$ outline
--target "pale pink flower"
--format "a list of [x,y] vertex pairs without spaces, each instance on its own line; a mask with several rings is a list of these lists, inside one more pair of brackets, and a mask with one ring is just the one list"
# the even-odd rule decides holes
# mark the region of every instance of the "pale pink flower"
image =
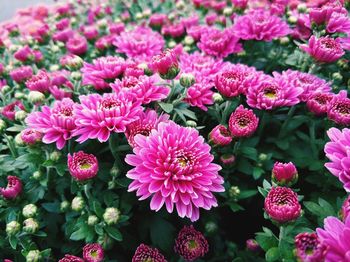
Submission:
[[86,53],[88,48],[88,44],[86,38],[82,36],[78,35],[68,39],[68,41],[66,43],[66,47],[69,52],[75,55],[82,55]]

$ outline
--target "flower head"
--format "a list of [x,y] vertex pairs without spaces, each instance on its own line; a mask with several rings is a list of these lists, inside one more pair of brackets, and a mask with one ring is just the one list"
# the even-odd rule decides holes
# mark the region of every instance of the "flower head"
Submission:
[[327,251],[327,247],[323,244],[320,241],[316,233],[312,233],[304,232],[306,233],[301,233],[299,234],[295,237],[296,255],[298,259],[302,262],[317,262],[324,261],[325,256]]
[[67,254],[63,257],[63,258],[58,261],[61,262],[84,262],[84,260],[82,258]]
[[241,104],[231,115],[229,119],[229,129],[231,133],[234,137],[248,137],[252,135],[254,133],[258,126],[259,121],[258,117],[254,114],[252,110],[244,108]]
[[1,111],[1,114],[8,119],[13,121],[14,119],[15,121],[15,116],[17,109],[23,110],[25,109],[24,106],[21,101],[17,100],[3,107]]
[[176,77],[180,70],[178,63],[178,60],[177,55],[174,50],[170,50],[168,49],[160,54],[152,57],[152,59],[149,64],[150,69],[154,72],[156,72],[164,79],[173,79]]
[[32,67],[30,66],[22,66],[20,67],[19,67],[10,71],[10,75],[11,79],[18,83],[20,83],[32,77],[33,73]]
[[349,33],[350,31],[350,20],[347,13],[344,14],[344,13],[333,12],[330,17],[327,23],[326,30],[329,33]]
[[181,257],[187,261],[193,261],[198,258],[203,257],[209,250],[209,246],[207,241],[201,232],[195,230],[193,226],[184,226],[179,233],[176,239],[174,248],[175,252],[179,254]]
[[226,145],[230,144],[232,141],[232,136],[229,130],[223,125],[217,125],[217,126],[213,128],[211,132],[209,134],[209,141],[215,145],[225,146]]
[[18,177],[14,176],[7,176],[7,183],[8,181],[6,188],[4,188],[0,187],[0,194],[6,199],[13,199],[17,197],[22,191],[22,183],[20,179]]
[[284,186],[282,185],[287,185],[289,186],[295,183],[298,178],[298,174],[297,170],[295,166],[292,162],[287,163],[275,162],[275,163],[272,170],[272,179],[279,185]]
[[43,93],[47,91],[48,91],[49,88],[51,83],[49,75],[43,70],[40,70],[37,74],[33,76],[25,82],[26,85],[29,90],[34,91],[38,91]]
[[261,250],[261,248],[257,241],[254,239],[250,239],[246,240],[246,245],[247,249],[251,251],[256,252]]
[[70,38],[69,39],[66,43],[66,47],[69,52],[75,55],[82,55],[86,53],[88,49],[88,46],[86,38],[82,36],[78,35],[77,36]]
[[211,105],[215,102],[213,100],[213,96],[214,92],[212,90],[212,85],[209,83],[203,82],[205,83],[196,83],[191,86],[187,89],[186,96],[184,100],[186,102],[192,106],[197,107],[205,111],[207,111],[207,109],[206,105]]
[[346,97],[346,90],[345,92],[341,92],[337,95],[334,95],[330,101],[328,106],[327,115],[329,119],[341,125],[350,125],[350,99]]
[[342,206],[341,208],[340,215],[343,221],[345,221],[349,215],[350,213],[350,196],[348,196],[344,201]]
[[32,128],[25,128],[21,133],[21,138],[25,144],[29,145],[33,145],[41,141],[43,136],[44,135],[40,132]]
[[103,261],[104,257],[104,253],[103,249],[101,245],[96,243],[92,243],[94,244],[88,244],[83,247],[83,257],[86,262],[99,262]]
[[167,262],[167,260],[165,258],[156,248],[152,248],[144,244],[142,244],[138,246],[132,259],[132,262],[149,262],[147,261],[154,262]]
[[285,187],[272,187],[265,199],[265,205],[264,203],[265,210],[272,220],[282,223],[288,222],[296,219],[300,216],[301,212],[301,207],[298,201],[298,196],[292,189]]
[[329,106],[329,104],[333,97],[333,94],[329,93],[324,93],[316,92],[311,95],[310,95],[308,100],[307,101],[307,108],[313,113],[318,116],[326,114]]
[[79,181],[83,181],[92,178],[97,175],[98,169],[98,162],[96,157],[92,154],[88,154],[82,151],[78,151],[80,152],[73,153],[73,155],[68,154],[68,168],[70,173],[75,179]]
[[127,155],[125,161],[130,165],[135,167],[127,173],[127,177],[134,180],[129,186],[129,191],[136,191],[141,200],[151,197],[150,209],[158,211],[165,204],[167,211],[172,213],[175,205],[178,213],[180,217],[187,217],[194,221],[199,218],[199,208],[203,208],[208,210],[212,207],[217,206],[217,202],[212,192],[220,192],[224,190],[222,186],[223,178],[217,174],[221,167],[212,163],[213,157],[210,153],[210,146],[204,143],[203,137],[200,137],[197,130],[190,128],[181,127],[170,120],[169,122],[159,124],[157,130],[152,130],[149,136],[136,136],[134,139],[137,145],[133,150],[134,154]]

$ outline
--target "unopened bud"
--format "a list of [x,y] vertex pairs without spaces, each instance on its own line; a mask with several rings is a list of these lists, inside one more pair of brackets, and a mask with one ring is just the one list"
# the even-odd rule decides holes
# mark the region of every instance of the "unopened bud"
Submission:
[[82,76],[80,72],[76,71],[74,72],[72,72],[71,75],[72,79],[77,80],[81,80]]
[[39,227],[39,225],[38,223],[35,219],[31,218],[27,218],[27,219],[23,221],[23,231],[28,232],[26,233],[30,233],[32,234],[38,231]]
[[28,101],[33,104],[40,103],[44,101],[45,99],[45,95],[42,93],[38,91],[30,91],[27,98],[28,98]]
[[26,262],[37,262],[41,261],[41,255],[39,250],[31,250],[31,252],[30,250],[26,256]]
[[56,151],[53,151],[50,155],[50,160],[54,161],[55,162],[59,160],[62,154],[61,153],[61,152],[54,150]]
[[12,221],[6,224],[6,233],[9,235],[14,235],[19,232],[20,228],[20,224],[16,221]]
[[240,195],[240,191],[239,187],[235,186],[231,186],[228,193],[230,194],[228,195],[232,198],[236,198]]
[[93,226],[97,224],[98,222],[98,217],[94,215],[90,215],[88,218],[88,222],[87,220],[88,225]]
[[186,88],[192,86],[195,82],[195,78],[193,74],[189,73],[183,73],[180,78],[180,84],[184,87]]
[[111,208],[106,208],[105,213],[104,211],[103,217],[104,221],[109,225],[116,224],[118,221],[120,216],[120,212],[117,208],[109,207]]
[[36,216],[37,212],[37,206],[33,204],[28,204],[24,206],[22,210],[22,213],[25,218],[30,218]]
[[224,100],[221,94],[217,93],[214,93],[213,95],[213,99],[215,103],[219,104],[223,102]]
[[61,202],[60,207],[61,212],[64,212],[68,210],[70,206],[70,203],[69,202],[65,200],[66,201]]
[[84,209],[85,203],[85,202],[83,198],[79,196],[75,196],[77,197],[73,198],[71,206],[72,210],[78,212],[82,211],[83,207]]
[[16,112],[15,115],[15,119],[18,121],[22,121],[27,117],[27,113],[23,110],[20,110]]
[[189,127],[193,127],[193,128],[197,127],[197,123],[195,121],[191,120],[187,120],[186,122],[186,126]]

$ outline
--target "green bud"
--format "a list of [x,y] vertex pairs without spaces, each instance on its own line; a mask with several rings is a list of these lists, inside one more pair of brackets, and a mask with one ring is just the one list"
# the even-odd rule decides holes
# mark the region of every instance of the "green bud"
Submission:
[[229,192],[228,192],[230,197],[235,199],[240,195],[240,191],[239,187],[235,186],[231,186],[229,190]]
[[184,51],[186,52],[190,52],[191,51],[191,47],[187,45],[186,44],[183,48]]
[[185,8],[185,4],[183,0],[182,2],[181,0],[176,3],[176,8],[179,10],[183,10]]
[[77,197],[73,198],[71,206],[72,210],[78,212],[82,211],[83,207],[84,209],[85,203],[85,202],[83,198],[79,196],[75,196]]
[[195,121],[191,120],[187,120],[186,122],[186,126],[189,127],[193,127],[193,128],[197,127],[197,123]]
[[37,206],[33,204],[28,204],[24,206],[22,210],[22,213],[25,218],[29,218],[33,217],[37,215]]
[[18,121],[22,121],[27,117],[27,113],[23,110],[20,110],[16,112],[15,115],[15,119]]
[[178,74],[180,72],[180,68],[177,66],[171,66],[173,67],[169,68],[168,72],[165,74],[159,74],[161,78],[167,80],[171,80],[175,78]]
[[216,232],[218,228],[218,226],[215,222],[211,221],[207,222],[205,225],[205,229],[208,234],[212,234]]
[[14,95],[15,98],[17,99],[21,99],[25,98],[26,95],[24,93],[20,92],[16,92]]
[[144,70],[145,75],[149,76],[153,75],[153,73],[146,63],[140,63],[138,66],[138,68],[142,69],[143,70]]
[[88,218],[88,221],[87,222],[89,226],[93,226],[97,224],[99,219],[98,218],[98,217],[94,215],[90,215]]
[[297,9],[299,12],[300,13],[305,13],[307,10],[307,5],[304,3],[300,3],[302,4],[298,4]]
[[288,22],[292,24],[295,24],[297,22],[298,18],[293,15],[288,17]]
[[64,212],[68,210],[70,206],[70,203],[69,202],[65,200],[66,201],[61,202],[60,207],[61,212]]
[[77,80],[81,80],[82,76],[80,72],[76,71],[74,72],[72,72],[71,75],[72,79]]
[[109,207],[111,208],[106,208],[105,213],[104,211],[103,217],[104,221],[109,225],[116,224],[118,221],[120,216],[120,212],[117,208]]
[[54,150],[56,151],[53,151],[50,155],[50,160],[55,161],[53,162],[57,162],[60,158],[62,154],[61,153],[61,152]]
[[14,235],[19,232],[20,228],[20,224],[16,221],[12,221],[6,224],[6,233],[9,235]]
[[283,37],[279,38],[279,40],[280,44],[285,45],[289,43],[290,41],[288,37]]
[[266,155],[268,154],[260,153],[258,158],[259,158],[260,161],[264,161],[267,160],[268,156]]
[[224,100],[221,94],[219,93],[214,93],[213,95],[213,99],[215,103],[220,104],[221,104]]
[[119,175],[119,169],[118,168],[114,166],[114,167],[111,168],[110,172],[111,176],[116,177]]
[[109,181],[108,184],[108,189],[110,190],[114,189],[116,184],[115,185],[115,181]]
[[223,11],[223,14],[228,17],[229,16],[231,16],[232,15],[234,10],[233,9],[232,7],[225,7]]
[[180,79],[180,83],[183,87],[187,88],[191,86],[195,83],[195,78],[193,74],[189,73],[182,73]]
[[2,93],[5,94],[9,92],[10,90],[11,92],[11,87],[7,85],[4,85],[1,90]]
[[6,129],[6,122],[4,120],[0,119],[0,132]]
[[191,46],[194,42],[194,38],[190,36],[186,36],[184,39],[184,44],[188,46]]
[[42,176],[43,175],[42,172],[38,171],[35,171],[32,176],[33,176],[34,179],[39,180]]
[[31,252],[30,250],[26,256],[26,262],[37,262],[41,261],[41,255],[39,250],[31,250]]
[[143,14],[141,12],[137,12],[135,16],[136,21],[137,20],[139,20],[143,19]]
[[32,234],[38,231],[39,227],[39,225],[38,223],[35,219],[31,218],[27,218],[27,219],[23,221],[23,231],[28,232],[26,233],[30,233]]
[[30,103],[34,104],[43,102],[45,99],[45,95],[42,93],[38,91],[30,91],[27,98]]
[[170,49],[175,47],[177,43],[173,40],[171,40],[168,42],[168,46]]
[[60,66],[59,68],[59,65],[55,64],[50,66],[50,71],[55,71],[59,70]]
[[21,134],[20,133],[16,135],[14,139],[15,144],[18,146],[24,146],[25,145],[21,137]]
[[58,53],[60,51],[60,47],[57,45],[52,45],[51,47],[51,51],[54,53]]
[[149,9],[147,9],[142,12],[143,18],[146,18],[150,17],[151,13],[152,15],[152,11]]
[[341,81],[343,78],[343,76],[338,72],[336,72],[332,74],[332,78],[335,80]]

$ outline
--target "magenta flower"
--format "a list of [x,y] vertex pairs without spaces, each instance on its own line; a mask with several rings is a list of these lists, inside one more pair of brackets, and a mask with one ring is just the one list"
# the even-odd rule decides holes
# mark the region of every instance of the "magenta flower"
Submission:
[[347,10],[337,1],[329,1],[331,2],[326,2],[324,3],[319,7],[310,8],[309,12],[309,16],[311,21],[314,22],[319,25],[324,23],[328,21],[334,13],[347,14]]
[[223,164],[228,166],[234,163],[236,159],[236,157],[234,155],[230,154],[225,154],[221,156],[220,159],[220,160]]
[[298,177],[298,173],[296,168],[294,164],[291,162],[287,163],[275,162],[275,163],[272,170],[272,179],[279,185],[284,186],[282,185],[287,185],[289,186],[293,184],[297,181]]
[[86,244],[83,248],[83,257],[85,261],[86,262],[99,262],[103,261],[104,257],[104,253],[103,249],[101,245],[97,243],[92,243],[94,244]]
[[30,66],[21,66],[21,67],[14,69],[10,71],[10,76],[12,79],[13,80],[18,83],[24,82],[26,80],[32,77],[33,73],[32,67]]
[[226,145],[230,144],[232,141],[232,136],[229,130],[223,125],[217,125],[217,126],[212,129],[212,130],[209,134],[209,142],[210,142],[215,145],[225,146]]
[[179,254],[185,261],[193,261],[199,258],[204,256],[209,250],[209,246],[207,241],[201,232],[195,230],[193,226],[184,226],[179,233],[176,239],[174,248],[175,252]]
[[137,191],[136,195],[142,200],[151,197],[152,199],[150,205],[151,209],[158,211],[165,204],[167,211],[172,214],[175,204],[179,217],[189,217],[192,221],[198,220],[199,216],[199,207],[208,210],[212,207],[217,206],[217,201],[212,192],[220,192],[224,191],[222,184],[224,179],[217,174],[221,167],[213,163],[213,157],[210,153],[210,146],[204,143],[204,140],[195,129],[182,127],[171,121],[167,123],[160,123],[157,130],[152,130],[149,136],[136,136],[134,140],[138,146],[133,149],[134,154],[127,155],[125,161],[134,168],[127,173],[127,177],[134,180],[129,186],[128,191]]
[[161,78],[166,79],[173,79],[176,77],[180,70],[178,63],[178,59],[176,54],[174,50],[169,50],[169,49],[165,51],[158,55],[153,56],[149,64],[149,68],[155,73],[159,74]]
[[349,215],[350,213],[350,194],[344,201],[340,211],[340,216],[343,221],[345,221]]
[[183,24],[181,23],[175,23],[171,24],[167,24],[163,26],[161,31],[162,35],[166,36],[170,36],[173,38],[177,38],[183,36],[185,32],[185,28]]
[[76,35],[68,40],[66,43],[66,47],[69,52],[75,55],[79,55],[79,56],[84,54],[87,52],[88,46],[86,38],[82,36],[78,35]]
[[306,104],[308,109],[317,116],[323,115],[326,114],[329,106],[329,104],[333,97],[333,94],[331,93],[322,93],[316,92],[310,96]]
[[25,121],[29,127],[39,132],[44,134],[42,141],[47,144],[55,142],[58,149],[62,149],[65,145],[67,140],[72,139],[72,134],[76,128],[75,121],[76,117],[73,111],[74,102],[70,98],[65,98],[61,101],[56,101],[53,107],[44,106],[41,108],[41,112],[34,112],[29,114]]
[[123,58],[110,56],[106,57],[101,57],[94,59],[92,64],[85,62],[83,67],[81,69],[83,76],[83,85],[92,85],[95,89],[99,90],[104,89],[109,89],[109,83],[113,82],[113,81],[123,73],[126,67],[126,64]]
[[338,218],[334,217],[327,217],[324,221],[324,229],[320,228],[317,228],[316,231],[321,243],[327,246],[326,261],[332,262],[345,261],[343,262],[349,261],[350,253],[350,238],[349,234],[350,230],[350,217],[348,217],[343,224]]
[[6,188],[4,188],[0,187],[0,194],[6,199],[13,199],[17,197],[22,191],[22,183],[20,179],[18,177],[14,176],[7,176],[7,180],[8,184],[7,184]]
[[229,129],[231,133],[234,137],[248,137],[252,135],[258,127],[259,119],[253,112],[252,110],[244,108],[241,104],[231,115],[229,119]]
[[343,184],[344,189],[348,192],[350,192],[350,157],[348,156],[348,152],[347,148],[349,147],[350,143],[350,129],[344,128],[342,131],[336,128],[332,128],[327,131],[327,134],[331,141],[326,144],[324,150],[326,156],[331,162],[326,163],[325,166],[330,172],[340,180]]
[[218,58],[224,58],[231,54],[240,52],[243,50],[241,45],[242,44],[238,43],[239,39],[234,33],[232,29],[228,28],[222,31],[218,29],[212,28],[207,28],[209,29],[202,31],[200,41],[197,45],[205,54],[211,55]]
[[250,239],[246,240],[246,245],[247,249],[253,252],[257,252],[261,250],[261,248],[257,241],[254,239]]
[[152,130],[156,130],[159,124],[160,123],[164,122],[168,122],[169,116],[170,115],[164,114],[158,116],[155,110],[148,110],[148,111],[140,113],[139,118],[135,121],[127,125],[126,132],[125,130],[125,135],[128,140],[128,142],[132,147],[136,147],[138,145],[135,141],[135,137],[138,135],[144,136],[148,136],[150,135]]
[[92,154],[88,154],[82,151],[80,151],[72,154],[74,155],[72,157],[69,153],[68,156],[68,168],[70,173],[75,179],[79,181],[83,181],[87,180],[96,176],[98,172],[98,162],[96,157]]
[[42,140],[43,134],[34,129],[30,128],[25,128],[21,133],[21,138],[25,144],[29,145],[33,145],[36,144]]
[[50,84],[51,86],[50,78],[46,71],[42,70],[38,70],[40,71],[25,82],[25,83],[28,89],[32,91],[38,91],[43,93],[49,90]]
[[76,104],[74,108],[74,112],[76,116],[76,120],[75,123],[78,128],[76,130],[73,135],[76,136],[81,136],[76,140],[81,143],[89,139],[97,139],[101,142],[107,142],[111,132],[116,132],[118,133],[125,132],[127,125],[138,119],[138,116],[142,110],[139,102],[135,102],[131,96],[124,93],[117,94],[111,93],[107,93],[102,96],[98,94],[92,94],[85,96],[79,96],[80,104]]
[[82,258],[67,254],[63,257],[63,258],[58,261],[59,262],[84,262],[84,260]]
[[126,54],[128,58],[134,59],[138,61],[147,61],[155,55],[160,54],[164,46],[164,40],[162,36],[158,33],[146,27],[138,27],[132,31],[126,32],[122,32],[119,36],[118,35],[113,43],[116,47],[116,52]]
[[149,25],[152,27],[159,28],[167,22],[168,22],[168,18],[166,14],[156,13],[155,13],[151,15],[149,19]]
[[311,36],[309,40],[309,44],[307,45],[304,44],[299,46],[301,49],[306,52],[316,60],[320,62],[330,63],[334,62],[344,55],[345,53],[338,39],[334,39],[330,37],[321,37],[317,39],[315,36]]
[[350,31],[350,20],[347,13],[344,14],[344,13],[333,12],[330,17],[327,23],[326,30],[329,33],[349,33]]
[[25,109],[24,106],[21,101],[17,100],[3,107],[1,111],[1,114],[8,119],[12,121],[15,120],[15,114],[17,110],[18,109],[23,110]]
[[22,62],[25,62],[34,61],[35,57],[34,51],[27,45],[25,45],[25,46],[21,48],[14,53],[14,58]]
[[212,90],[212,85],[209,84],[204,82],[205,83],[196,83],[192,85],[187,89],[186,96],[184,100],[187,103],[194,107],[197,107],[205,111],[207,111],[207,105],[211,105],[214,104],[213,97],[214,92]]
[[169,95],[170,89],[167,87],[156,84],[159,77],[155,76],[150,77],[142,75],[138,77],[131,76],[125,77],[121,80],[117,79],[114,83],[110,84],[114,92],[118,93],[120,92],[124,92],[133,96],[137,100],[143,104],[148,104],[154,101],[160,101],[164,99]]
[[303,233],[299,233],[295,238],[296,255],[298,259],[298,261],[305,262],[319,262],[324,261],[325,256],[327,251],[327,247],[322,243],[320,241],[316,233],[310,233],[307,232]]
[[148,261],[157,262],[167,262],[167,261],[164,256],[160,253],[158,249],[154,248],[152,248],[144,244],[142,244],[138,246],[132,259],[132,262],[144,262]]
[[285,187],[272,187],[265,199],[264,207],[266,212],[271,219],[279,223],[285,223],[290,221],[295,220],[300,216],[301,212],[301,207],[298,201],[298,196],[292,189]]
[[332,99],[329,103],[327,113],[328,118],[338,124],[348,126],[346,125],[350,125],[350,99],[346,97],[347,93],[346,91],[341,91],[338,95],[333,95]]
[[244,40],[253,40],[253,39],[261,41],[271,41],[274,39],[288,35],[291,31],[287,23],[283,21],[280,17],[274,15],[269,12],[262,9],[255,9],[242,16],[236,18],[233,28],[237,36]]

